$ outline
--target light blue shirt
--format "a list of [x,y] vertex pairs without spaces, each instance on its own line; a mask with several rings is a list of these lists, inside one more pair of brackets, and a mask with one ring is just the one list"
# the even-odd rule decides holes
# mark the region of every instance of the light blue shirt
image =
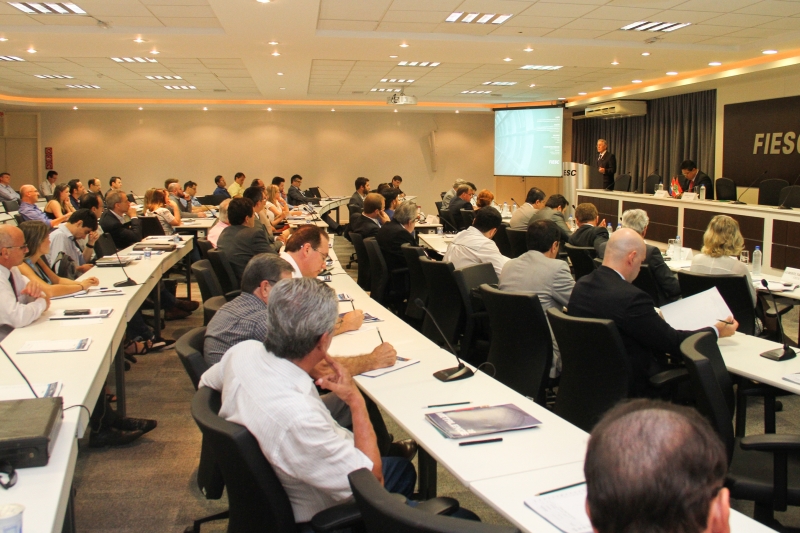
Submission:
[[0,200],[7,201],[20,200],[20,196],[10,185],[0,184]]

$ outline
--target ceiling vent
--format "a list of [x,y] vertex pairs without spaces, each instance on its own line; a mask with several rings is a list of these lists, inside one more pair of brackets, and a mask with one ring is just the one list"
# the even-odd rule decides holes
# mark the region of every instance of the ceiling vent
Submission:
[[583,116],[573,116],[574,119],[593,118],[620,118],[636,116],[645,116],[647,113],[647,101],[636,101],[618,100],[587,106]]

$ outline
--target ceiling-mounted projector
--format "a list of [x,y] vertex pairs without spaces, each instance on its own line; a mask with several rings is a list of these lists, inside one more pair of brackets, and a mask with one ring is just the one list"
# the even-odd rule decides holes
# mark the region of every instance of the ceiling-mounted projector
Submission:
[[387,104],[392,105],[417,105],[417,98],[414,96],[408,96],[402,93],[396,93],[391,96],[387,98]]

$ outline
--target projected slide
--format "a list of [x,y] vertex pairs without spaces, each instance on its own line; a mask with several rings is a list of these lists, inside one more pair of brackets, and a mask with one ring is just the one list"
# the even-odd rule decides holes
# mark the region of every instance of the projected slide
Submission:
[[506,110],[495,112],[495,160],[494,171],[495,175],[521,176],[562,176],[562,136],[563,108],[534,108],[532,109]]

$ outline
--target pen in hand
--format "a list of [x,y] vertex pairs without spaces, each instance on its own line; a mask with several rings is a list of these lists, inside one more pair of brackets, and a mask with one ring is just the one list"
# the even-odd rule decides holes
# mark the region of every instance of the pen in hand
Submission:
[[733,321],[729,321],[722,319],[717,319],[718,321],[728,325],[732,325],[733,323]]
[[376,330],[379,336],[382,345],[384,342],[384,341],[380,332],[379,327],[376,326]]

